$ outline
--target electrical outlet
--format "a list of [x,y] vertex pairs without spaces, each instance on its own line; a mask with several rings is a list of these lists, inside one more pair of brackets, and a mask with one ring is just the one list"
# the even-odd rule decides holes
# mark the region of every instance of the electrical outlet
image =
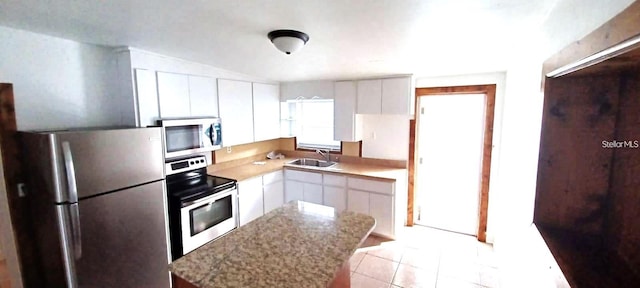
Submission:
[[19,183],[17,184],[18,192],[18,196],[22,198],[22,197],[26,197],[26,193],[25,184],[23,183]]
[[226,150],[227,153],[231,153],[232,151],[232,147],[227,147]]
[[375,140],[376,138],[376,132],[372,132],[371,136],[372,140]]

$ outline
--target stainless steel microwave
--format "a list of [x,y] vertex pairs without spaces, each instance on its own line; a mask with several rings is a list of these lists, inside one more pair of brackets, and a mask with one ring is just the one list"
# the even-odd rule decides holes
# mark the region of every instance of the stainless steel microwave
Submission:
[[213,151],[222,148],[222,142],[221,123],[220,118],[188,118],[184,119],[166,119],[158,120],[158,124],[162,127],[163,133],[165,159],[187,156],[194,154]]

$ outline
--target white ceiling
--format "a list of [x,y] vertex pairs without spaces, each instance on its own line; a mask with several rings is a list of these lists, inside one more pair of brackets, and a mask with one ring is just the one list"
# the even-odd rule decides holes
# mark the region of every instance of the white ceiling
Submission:
[[[394,74],[439,75],[506,70],[517,48],[528,47],[535,53],[539,28],[558,0],[423,0],[419,1],[399,0],[341,0],[310,1],[306,0],[177,1],[165,0],[83,0],[3,0],[0,4],[0,25],[37,32],[88,43],[111,46],[130,46],[158,53],[212,65],[221,68],[278,81],[292,81],[316,79],[342,79]],[[274,48],[267,38],[267,32],[277,29],[296,29],[310,34],[310,41],[302,50],[292,55],[285,55]]]

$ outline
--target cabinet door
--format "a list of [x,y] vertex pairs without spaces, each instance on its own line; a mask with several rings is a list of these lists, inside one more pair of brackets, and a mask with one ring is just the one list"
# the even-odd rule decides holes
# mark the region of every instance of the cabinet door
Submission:
[[381,114],[382,85],[381,80],[363,80],[357,82],[357,114]]
[[269,212],[274,209],[281,207],[284,203],[284,186],[283,181],[279,181],[269,184],[263,185],[264,199],[264,212],[265,214]]
[[218,88],[219,106],[222,129],[222,137],[223,145],[226,147],[253,142],[253,131],[252,86],[250,82],[218,79]]
[[356,100],[357,96],[356,89],[356,82],[352,81],[341,81],[335,82],[334,93],[334,140],[339,141],[349,141],[353,142],[362,140],[361,125],[360,121],[356,121]]
[[335,208],[336,212],[341,212],[346,210],[346,192],[345,188],[339,187],[327,186],[323,186],[323,205],[329,206]]
[[361,191],[353,190],[348,190],[347,201],[347,207],[348,211],[352,211],[369,215],[369,193]]
[[373,232],[383,235],[394,237],[393,228],[393,197],[391,196],[372,193],[371,192],[369,201],[370,207],[370,215],[376,219],[376,226]]
[[303,186],[303,201],[322,205],[323,203],[323,189],[322,185],[308,183],[304,183]]
[[160,111],[160,117],[164,118],[171,117],[190,117],[189,83],[187,75],[161,72],[157,72],[158,92]]
[[303,201],[304,199],[303,194],[304,186],[302,182],[294,181],[290,180],[286,180],[285,183],[285,203],[287,203],[291,201],[298,200]]
[[155,125],[160,116],[159,111],[158,93],[157,88],[156,75],[154,71],[141,69],[134,69],[135,77],[135,85],[137,101],[137,115],[138,117],[137,122],[139,127],[143,127]]
[[260,141],[279,138],[280,134],[280,113],[279,86],[277,85],[257,83],[253,83],[253,101],[254,141]]
[[382,106],[381,104],[382,114],[400,114],[407,115],[411,114],[409,110],[411,89],[411,77],[405,77],[399,78],[382,79]]
[[218,105],[217,83],[215,78],[188,75],[189,85],[190,109],[192,117],[219,117]]
[[262,188],[262,176],[238,182],[239,206],[238,208],[239,212],[239,218],[241,226],[263,215],[264,213],[263,206],[264,208]]

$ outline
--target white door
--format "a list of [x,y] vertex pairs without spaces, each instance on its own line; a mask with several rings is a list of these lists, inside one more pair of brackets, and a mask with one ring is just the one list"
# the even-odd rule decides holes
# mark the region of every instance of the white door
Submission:
[[357,114],[381,114],[382,96],[382,80],[363,80],[357,82]]
[[417,174],[417,187],[416,200],[417,204],[416,223],[446,230],[472,235],[477,235],[483,138],[485,94],[467,94],[465,95],[443,95],[421,97],[418,133],[419,145],[418,149],[419,163]]
[[160,118],[156,77],[155,72],[150,70],[138,69],[134,69],[137,101],[138,117],[138,126],[141,127],[152,126],[156,125],[156,121]]

